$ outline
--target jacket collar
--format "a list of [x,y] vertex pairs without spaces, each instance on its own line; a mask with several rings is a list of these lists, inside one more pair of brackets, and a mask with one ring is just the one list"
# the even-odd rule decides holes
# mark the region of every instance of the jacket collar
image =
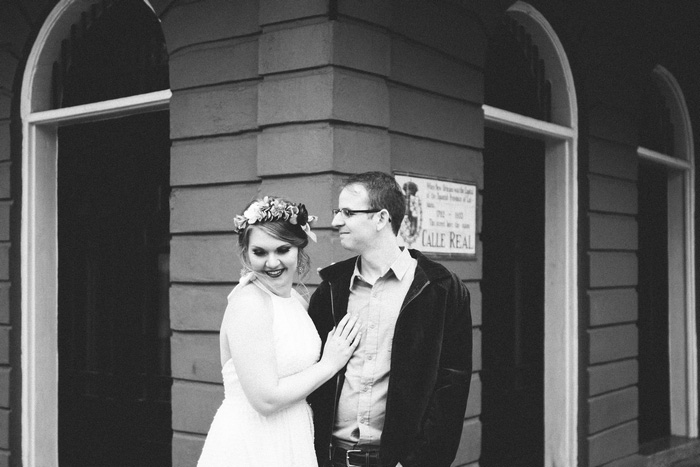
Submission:
[[[320,270],[319,273],[322,279],[332,283],[349,281],[353,273],[357,259],[357,257],[353,257],[346,260],[332,264]],[[426,257],[418,250],[409,249],[410,255],[417,260],[416,273],[417,278],[420,270],[426,276],[428,281],[436,281],[449,276],[449,271],[444,267],[438,263],[431,260]]]

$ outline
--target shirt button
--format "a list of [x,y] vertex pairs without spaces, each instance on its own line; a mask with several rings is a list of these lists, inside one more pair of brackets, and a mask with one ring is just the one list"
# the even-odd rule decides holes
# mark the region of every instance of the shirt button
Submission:
[[366,358],[368,358],[368,360],[373,360],[373,355],[370,355]]
[[375,324],[374,323],[370,323],[369,327],[371,328],[369,329],[373,329],[375,328]]

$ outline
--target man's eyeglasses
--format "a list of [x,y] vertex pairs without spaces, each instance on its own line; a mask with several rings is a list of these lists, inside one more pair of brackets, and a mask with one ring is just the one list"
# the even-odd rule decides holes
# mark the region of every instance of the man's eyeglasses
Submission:
[[361,213],[376,213],[381,211],[381,209],[358,210],[354,210],[346,208],[341,208],[343,209],[333,209],[332,211],[334,216],[338,215],[336,214],[342,213],[343,217],[348,218],[356,214]]

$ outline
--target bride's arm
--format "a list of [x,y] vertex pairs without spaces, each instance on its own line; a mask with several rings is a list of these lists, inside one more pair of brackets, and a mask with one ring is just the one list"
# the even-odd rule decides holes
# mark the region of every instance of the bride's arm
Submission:
[[272,304],[271,299],[253,288],[244,288],[236,295],[227,308],[222,325],[222,344],[227,344],[243,390],[251,405],[261,414],[268,415],[303,399],[338,372],[347,362],[359,342],[359,328],[354,317],[347,317],[339,323],[338,328],[330,333],[321,360],[303,371],[283,378],[279,378],[274,349],[272,327]]

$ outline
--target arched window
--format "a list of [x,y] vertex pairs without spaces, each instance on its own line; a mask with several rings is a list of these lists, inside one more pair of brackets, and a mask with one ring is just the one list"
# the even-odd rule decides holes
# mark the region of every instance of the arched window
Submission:
[[637,219],[639,232],[638,259],[639,269],[638,295],[639,363],[639,439],[642,451],[660,439],[672,436],[696,437],[698,432],[697,403],[697,358],[695,304],[694,223],[694,155],[691,124],[682,91],[673,76],[663,66],[657,66],[642,89],[642,109],[640,121],[639,172],[638,182],[639,206]]
[[[529,4],[519,1],[506,11],[509,18],[503,31],[509,38],[502,42],[509,54],[521,63],[516,81],[504,73],[514,64],[498,57],[490,63],[496,67],[495,74],[485,73],[494,78],[495,91],[491,92],[487,80],[484,112],[487,129],[485,158],[490,156],[488,131],[500,132],[490,141],[498,143],[500,135],[510,139],[523,137],[535,159],[527,167],[542,178],[533,186],[539,194],[539,211],[543,217],[537,234],[543,239],[541,246],[541,299],[521,297],[520,304],[542,302],[541,321],[542,345],[537,349],[513,348],[513,362],[523,361],[519,352],[536,351],[542,358],[543,385],[537,390],[543,406],[534,408],[542,427],[539,439],[544,465],[575,465],[577,461],[578,348],[577,267],[577,116],[578,112],[572,73],[562,46],[556,34],[545,18]],[[525,331],[517,328],[518,316],[524,317],[523,310],[513,314],[515,336]],[[484,204],[489,188],[485,172],[484,189]],[[505,96],[498,92],[504,89],[510,89]],[[527,285],[521,280],[514,279],[516,284]],[[522,154],[509,154],[511,160]],[[486,253],[488,237],[483,240]],[[484,315],[489,312],[484,303]]]
[[[23,123],[22,238],[22,465],[27,466],[57,466],[59,461],[59,444],[70,443],[71,432],[58,430],[70,407],[58,401],[106,387],[92,378],[95,367],[105,375],[114,370],[108,353],[116,351],[99,344],[100,334],[116,314],[106,302],[95,306],[96,278],[109,270],[90,260],[91,248],[109,256],[109,243],[99,243],[116,233],[132,238],[136,232],[113,225],[118,216],[97,219],[99,213],[113,215],[115,203],[125,202],[124,189],[140,177],[139,168],[117,152],[134,156],[147,153],[148,173],[153,175],[151,188],[167,190],[169,152],[168,107],[171,94],[167,87],[167,64],[160,25],[150,5],[140,0],[115,0],[93,9],[94,2],[63,0],[56,5],[41,28],[28,59],[22,84],[21,113]],[[167,241],[143,254],[144,263],[137,268],[133,262],[120,288],[144,272],[151,284],[167,289]],[[147,347],[156,344],[133,369],[140,371],[147,367],[145,381],[165,370],[169,352],[156,342],[164,336],[155,336],[155,340],[138,344]],[[152,147],[136,144],[134,153],[121,145],[128,139],[115,133],[133,127],[160,132],[149,140]],[[156,400],[170,399],[154,385],[143,391],[136,387],[130,396]],[[150,319],[162,325],[168,313],[167,302],[149,306]],[[114,197],[79,192],[85,188],[103,189],[120,181],[124,184]],[[70,459],[71,465],[101,464],[99,458]],[[126,465],[137,450],[129,445],[120,460]],[[157,206],[157,194],[150,189],[145,207]],[[166,420],[165,448],[168,452],[170,423]],[[112,454],[120,449],[119,441],[104,449]],[[84,182],[98,173],[102,178],[89,185]],[[93,329],[73,339],[65,337],[89,328]],[[94,221],[90,226],[78,219],[81,215]],[[77,238],[96,240],[81,246]],[[70,372],[83,374],[83,378],[68,378]],[[109,154],[100,146],[112,142]],[[109,165],[116,162],[119,170],[111,172]],[[80,229],[72,238],[71,228],[80,225]],[[124,208],[141,217],[134,206]],[[110,225],[107,233],[93,230]],[[146,300],[168,300],[166,295]],[[167,201],[167,191],[161,191],[160,196]],[[144,317],[137,310],[130,316]],[[91,167],[97,171],[80,173]]]

